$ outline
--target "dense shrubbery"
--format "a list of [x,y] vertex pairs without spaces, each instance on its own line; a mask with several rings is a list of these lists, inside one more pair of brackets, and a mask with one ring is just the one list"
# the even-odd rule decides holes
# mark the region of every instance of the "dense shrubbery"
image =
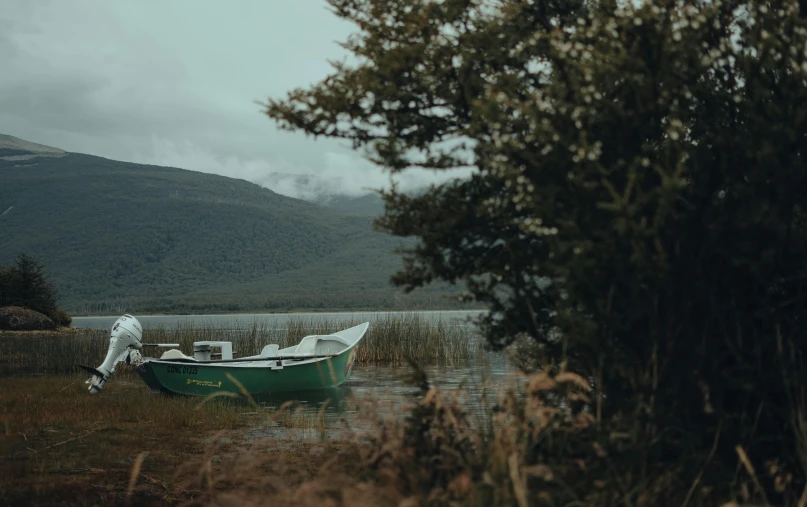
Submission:
[[[439,185],[418,198],[389,192],[380,227],[397,235],[419,238],[396,282],[412,289],[439,280],[466,283],[470,298],[492,306],[483,328],[491,346],[527,345],[523,367],[553,373],[565,367],[584,375],[596,391],[588,408],[595,422],[583,432],[525,441],[515,467],[548,465],[554,486],[545,490],[547,504],[560,504],[578,497],[595,504],[719,504],[730,499],[779,504],[806,501],[807,372],[804,367],[807,330],[800,320],[807,310],[807,232],[804,213],[807,208],[807,22],[800,2],[654,0],[645,3],[520,1],[330,0],[335,12],[361,28],[345,45],[357,56],[355,65],[337,64],[334,74],[310,90],[294,90],[286,100],[267,103],[267,113],[285,127],[349,140],[393,172],[416,166],[438,169],[475,166],[474,176]],[[531,425],[546,419],[536,414]]]
[[41,264],[38,260],[21,253],[16,264],[8,267],[0,266],[0,307],[7,307],[12,306],[23,307],[40,313],[48,317],[58,326],[69,326],[72,320],[70,315],[57,307],[56,295],[52,284],[45,274]]

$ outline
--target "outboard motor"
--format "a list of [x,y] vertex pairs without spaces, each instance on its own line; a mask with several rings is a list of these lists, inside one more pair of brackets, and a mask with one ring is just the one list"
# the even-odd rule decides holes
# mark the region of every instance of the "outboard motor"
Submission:
[[110,344],[106,357],[103,362],[97,369],[86,366],[78,365],[93,376],[85,382],[90,384],[89,393],[97,393],[101,391],[107,381],[114,372],[115,366],[122,361],[129,363],[133,360],[139,361],[141,357],[139,350],[142,346],[142,327],[137,319],[129,314],[125,314],[115,322],[111,329]]

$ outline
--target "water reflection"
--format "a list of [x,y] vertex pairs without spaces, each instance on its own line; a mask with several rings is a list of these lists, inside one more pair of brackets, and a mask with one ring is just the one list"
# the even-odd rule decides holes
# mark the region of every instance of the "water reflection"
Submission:
[[[351,378],[339,388],[307,392],[297,392],[256,399],[261,409],[266,411],[267,415],[275,414],[284,403],[293,402],[293,406],[286,409],[286,415],[261,425],[250,433],[256,438],[263,437],[336,440],[345,437],[345,432],[354,433],[370,429],[375,417],[402,415],[405,404],[413,400],[420,389],[408,381],[413,369],[407,366],[369,366],[355,367]],[[439,388],[450,395],[454,394],[472,419],[481,421],[488,417],[499,393],[512,381],[515,371],[502,354],[487,353],[468,364],[431,366],[423,368],[431,386]]]
[[347,410],[348,401],[352,390],[348,387],[343,386],[336,388],[280,393],[266,395],[254,396],[253,400],[262,408],[269,411],[277,410],[285,404],[291,404],[311,413],[318,413],[323,406],[328,414],[339,415]]

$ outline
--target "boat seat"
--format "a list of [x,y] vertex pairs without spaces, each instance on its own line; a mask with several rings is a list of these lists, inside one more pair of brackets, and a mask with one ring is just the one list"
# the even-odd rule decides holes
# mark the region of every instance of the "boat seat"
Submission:
[[319,338],[316,334],[311,336],[307,336],[301,340],[295,350],[295,356],[307,356],[315,354],[315,349],[317,342]]
[[277,357],[278,355],[279,346],[276,344],[265,345],[260,354],[260,357],[270,358]]
[[163,353],[160,359],[194,359],[194,358],[187,356],[178,349],[172,349]]

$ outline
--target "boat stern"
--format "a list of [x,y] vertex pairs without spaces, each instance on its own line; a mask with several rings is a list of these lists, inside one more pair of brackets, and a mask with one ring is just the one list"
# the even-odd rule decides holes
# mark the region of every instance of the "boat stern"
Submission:
[[163,391],[165,390],[155,374],[150,361],[145,361],[135,367],[135,370],[147,386],[154,391]]

